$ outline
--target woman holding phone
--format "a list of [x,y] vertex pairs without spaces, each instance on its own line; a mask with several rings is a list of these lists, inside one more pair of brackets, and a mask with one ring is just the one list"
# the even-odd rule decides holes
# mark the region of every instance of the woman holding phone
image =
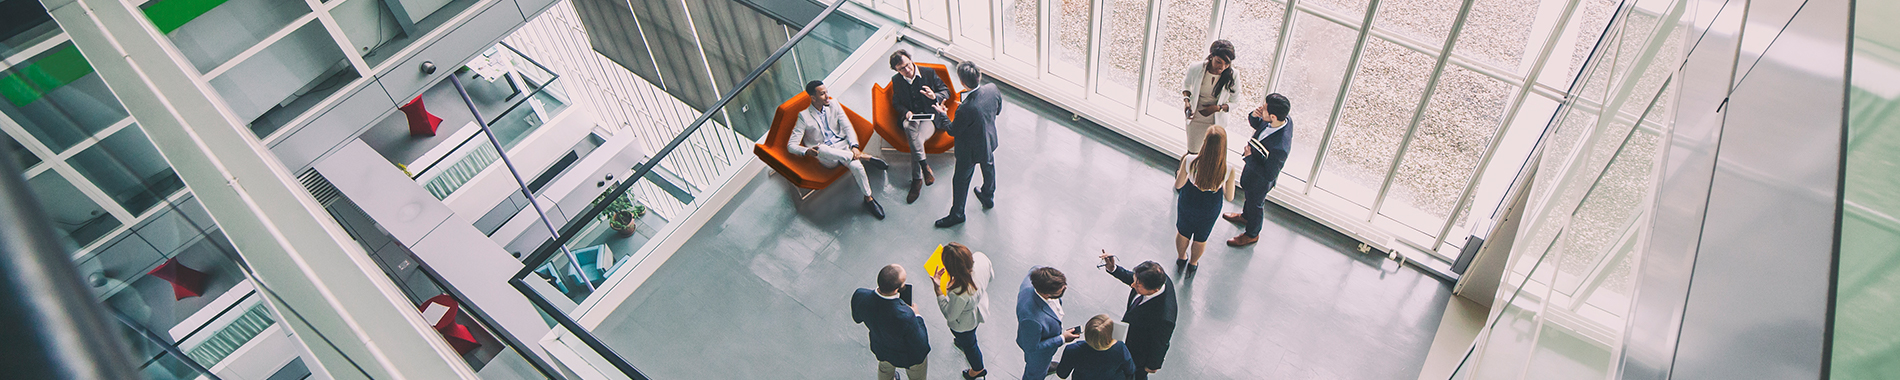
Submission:
[[[991,263],[985,254],[973,251],[959,243],[951,242],[942,246],[942,258],[943,268],[930,276],[939,306],[954,337],[954,345],[963,352],[970,368],[960,373],[966,380],[987,376],[974,330],[987,319],[988,313],[986,288],[993,275]],[[939,283],[944,275],[949,278],[947,286]]]
[[1181,92],[1184,112],[1187,121],[1186,130],[1188,153],[1201,152],[1202,135],[1212,125],[1228,125],[1225,120],[1230,105],[1237,94],[1237,78],[1232,63],[1236,56],[1234,46],[1226,40],[1217,40],[1210,46],[1209,54],[1202,65],[1191,65],[1185,70]]

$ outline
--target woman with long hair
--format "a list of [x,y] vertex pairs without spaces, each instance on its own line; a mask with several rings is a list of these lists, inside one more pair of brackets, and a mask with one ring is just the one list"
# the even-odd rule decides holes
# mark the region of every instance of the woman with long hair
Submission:
[[1225,120],[1230,106],[1237,94],[1237,79],[1232,64],[1236,56],[1233,44],[1225,40],[1217,40],[1209,47],[1209,54],[1201,65],[1189,65],[1184,74],[1184,81],[1181,89],[1183,108],[1187,123],[1185,128],[1189,153],[1199,152],[1201,148],[1201,139],[1208,127],[1215,125],[1229,125]]
[[1197,272],[1199,260],[1205,251],[1206,241],[1221,211],[1223,199],[1232,201],[1235,176],[1227,166],[1227,136],[1224,128],[1214,124],[1205,131],[1199,153],[1184,155],[1176,174],[1174,186],[1178,195],[1177,214],[1177,271],[1185,277]]
[[[942,246],[941,253],[943,268],[930,276],[940,309],[943,313],[954,338],[954,345],[963,352],[970,367],[960,374],[966,379],[973,379],[987,375],[977,343],[975,329],[986,319],[988,314],[986,286],[990,283],[993,273],[990,260],[982,253],[973,251],[957,242],[951,242]],[[939,283],[941,276],[949,277],[948,284]]]

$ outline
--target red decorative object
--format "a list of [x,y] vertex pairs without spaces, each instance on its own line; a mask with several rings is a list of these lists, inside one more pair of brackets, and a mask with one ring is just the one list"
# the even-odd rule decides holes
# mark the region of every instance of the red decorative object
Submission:
[[175,300],[202,295],[205,285],[206,274],[178,263],[177,258],[170,258],[163,264],[149,272],[148,274],[166,281],[173,285]]
[[[448,344],[461,354],[465,354],[481,346],[467,327],[455,322],[459,309],[459,302],[446,293],[431,298],[418,306],[424,317],[425,321],[430,322],[437,331],[442,334]],[[442,314],[431,316],[438,312]]]
[[442,121],[442,119],[428,112],[420,96],[418,96],[408,103],[398,108],[405,114],[410,132],[412,136],[432,136],[436,135],[437,128]]

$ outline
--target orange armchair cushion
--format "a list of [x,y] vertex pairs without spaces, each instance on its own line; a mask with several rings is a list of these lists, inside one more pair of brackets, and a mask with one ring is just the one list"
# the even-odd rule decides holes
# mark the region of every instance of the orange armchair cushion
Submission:
[[[798,187],[815,190],[825,188],[848,171],[842,166],[828,169],[815,158],[804,156],[800,153],[787,151],[787,145],[792,131],[797,125],[798,113],[807,109],[811,101],[807,94],[800,92],[777,108],[770,128],[763,143],[755,144],[754,153],[765,163]],[[841,104],[857,136],[857,144],[861,146],[867,143],[873,131],[872,123],[849,108]]]
[[[902,116],[891,103],[891,87],[894,83],[883,85],[873,84],[873,101],[874,127],[888,144],[895,149],[902,152],[913,152],[902,129]],[[940,64],[916,63],[919,67],[932,69],[950,92],[950,97],[944,103],[948,116],[953,120],[960,101],[960,97],[946,67]],[[951,149],[954,145],[954,139],[946,131],[939,129],[925,142],[925,152],[929,154],[941,154]]]

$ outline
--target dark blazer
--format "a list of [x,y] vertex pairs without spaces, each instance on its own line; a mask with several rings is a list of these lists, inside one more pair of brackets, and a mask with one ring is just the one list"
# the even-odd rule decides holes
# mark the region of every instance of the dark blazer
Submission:
[[[1168,285],[1152,299],[1127,309],[1122,321],[1129,325],[1129,331],[1126,337],[1130,352],[1137,366],[1148,369],[1160,369],[1170,345],[1170,341],[1176,325],[1178,309],[1178,303],[1171,279]],[[1125,283],[1132,284],[1135,280],[1134,273],[1117,265],[1110,274]],[[1132,304],[1139,295],[1131,289],[1124,305]]]
[[1050,306],[1037,294],[1028,276],[1025,276],[1019,291],[1016,313],[1019,320],[1017,343],[1026,353],[1041,352],[1053,353],[1063,344],[1061,321]]
[[993,152],[997,146],[996,128],[995,121],[1002,105],[1001,96],[994,84],[984,84],[966,93],[957,111],[953,122],[948,125],[946,132],[955,138],[956,156],[960,162],[990,162],[993,158]]
[[852,296],[852,317],[855,323],[863,323],[869,330],[869,340],[870,348],[877,360],[890,363],[897,367],[908,367],[924,362],[930,349],[923,319],[915,313],[912,307],[897,299],[885,299],[872,289],[858,288]]
[[[892,97],[892,104],[897,115],[901,118],[904,112],[937,114],[940,127],[946,115],[937,112],[932,106],[948,98],[950,94],[946,86],[937,75],[933,69],[919,66],[918,70],[918,76],[915,81],[908,81],[900,74],[893,74],[891,83]],[[922,87],[930,87],[937,97],[927,97],[920,93]]]
[[1070,344],[1065,348],[1063,357],[1056,369],[1057,376],[1077,380],[1126,380],[1138,371],[1124,343],[1119,341],[1106,350],[1098,351],[1088,346],[1087,341],[1079,340]]
[[[1246,156],[1241,181],[1242,186],[1250,188],[1270,188],[1274,185],[1288,158],[1292,142],[1293,122],[1289,119],[1279,131],[1269,134],[1258,141],[1269,151],[1264,154],[1255,154]],[[1271,126],[1263,119],[1249,114],[1248,121],[1252,129],[1248,138]]]

